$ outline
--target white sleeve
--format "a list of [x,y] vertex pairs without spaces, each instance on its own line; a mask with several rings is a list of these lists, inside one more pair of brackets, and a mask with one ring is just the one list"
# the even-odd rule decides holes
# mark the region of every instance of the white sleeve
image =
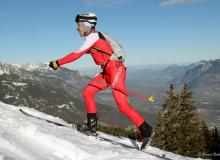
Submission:
[[86,38],[84,41],[82,46],[76,51],[74,52],[76,53],[80,53],[84,52],[92,47],[93,44],[98,40],[99,40],[99,38],[98,33],[90,33]]

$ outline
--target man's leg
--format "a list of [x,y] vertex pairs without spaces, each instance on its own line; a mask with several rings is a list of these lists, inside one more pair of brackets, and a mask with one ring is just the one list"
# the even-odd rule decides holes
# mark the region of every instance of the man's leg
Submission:
[[116,64],[112,63],[112,67],[110,81],[114,98],[117,104],[120,111],[124,114],[138,127],[144,122],[144,120],[140,114],[130,105],[129,105],[128,101],[127,92],[125,86],[126,72],[125,68],[122,64],[117,66]]
[[103,77],[102,73],[99,73],[96,77],[92,79],[88,85],[84,88],[82,92],[85,102],[87,113],[96,113],[96,109],[95,94],[103,90],[108,87],[106,82],[104,78]]
[[96,111],[95,94],[98,92],[108,87],[104,79],[102,74],[100,72],[95,78],[90,81],[89,85],[86,86],[82,93],[84,98],[87,112],[87,124],[85,124],[81,126],[77,126],[78,130],[84,133],[89,134],[96,135],[97,127],[97,118]]
[[128,117],[136,126],[139,130],[142,138],[143,143],[142,144],[141,149],[145,148],[146,145],[152,132],[152,127],[146,123],[141,115],[130,105],[129,106],[126,88],[125,86],[126,72],[124,68],[125,67],[120,66],[114,74],[111,75],[113,75],[111,81],[112,81],[112,85],[113,91],[112,89],[113,95],[118,106],[120,111]]

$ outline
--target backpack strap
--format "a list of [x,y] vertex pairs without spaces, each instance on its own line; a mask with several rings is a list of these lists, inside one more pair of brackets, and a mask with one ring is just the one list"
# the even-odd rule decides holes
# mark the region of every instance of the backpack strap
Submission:
[[106,40],[104,36],[101,32],[97,32],[100,39]]
[[104,53],[110,56],[111,56],[111,54],[100,49],[96,47],[92,47],[92,49],[96,50],[98,52]]
[[[95,47],[90,48],[98,52],[106,54],[110,56],[113,55],[100,49],[96,47]],[[102,33],[97,31],[94,32],[98,33],[99,38],[105,40],[106,42],[106,40]]]

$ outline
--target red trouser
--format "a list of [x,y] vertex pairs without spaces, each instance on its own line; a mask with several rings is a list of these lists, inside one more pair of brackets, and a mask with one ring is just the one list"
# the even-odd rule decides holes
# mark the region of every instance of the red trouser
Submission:
[[96,105],[94,97],[97,92],[99,92],[108,87],[111,87],[114,98],[118,106],[120,111],[124,114],[138,127],[144,122],[144,120],[140,114],[133,108],[129,105],[125,87],[126,71],[124,65],[124,64],[114,60],[110,60],[106,68],[104,73],[100,73],[94,78],[90,81],[89,85],[84,88],[83,93],[83,94],[85,101],[87,112],[88,113],[96,113]]

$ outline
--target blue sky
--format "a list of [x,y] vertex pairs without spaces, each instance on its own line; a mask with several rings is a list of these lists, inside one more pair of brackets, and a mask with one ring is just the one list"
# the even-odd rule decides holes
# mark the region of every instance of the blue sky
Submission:
[[[81,46],[83,40],[75,30],[76,26],[74,19],[78,13],[93,12],[97,14],[98,19],[97,30],[110,33],[114,37],[123,44],[127,54],[126,61],[126,65],[163,64],[187,63],[220,58],[220,0],[110,0],[20,0],[0,0],[0,61],[8,63],[34,63],[45,62],[60,58],[77,49]],[[95,65],[90,55],[85,55],[80,59],[67,66],[74,68],[94,67]]]

